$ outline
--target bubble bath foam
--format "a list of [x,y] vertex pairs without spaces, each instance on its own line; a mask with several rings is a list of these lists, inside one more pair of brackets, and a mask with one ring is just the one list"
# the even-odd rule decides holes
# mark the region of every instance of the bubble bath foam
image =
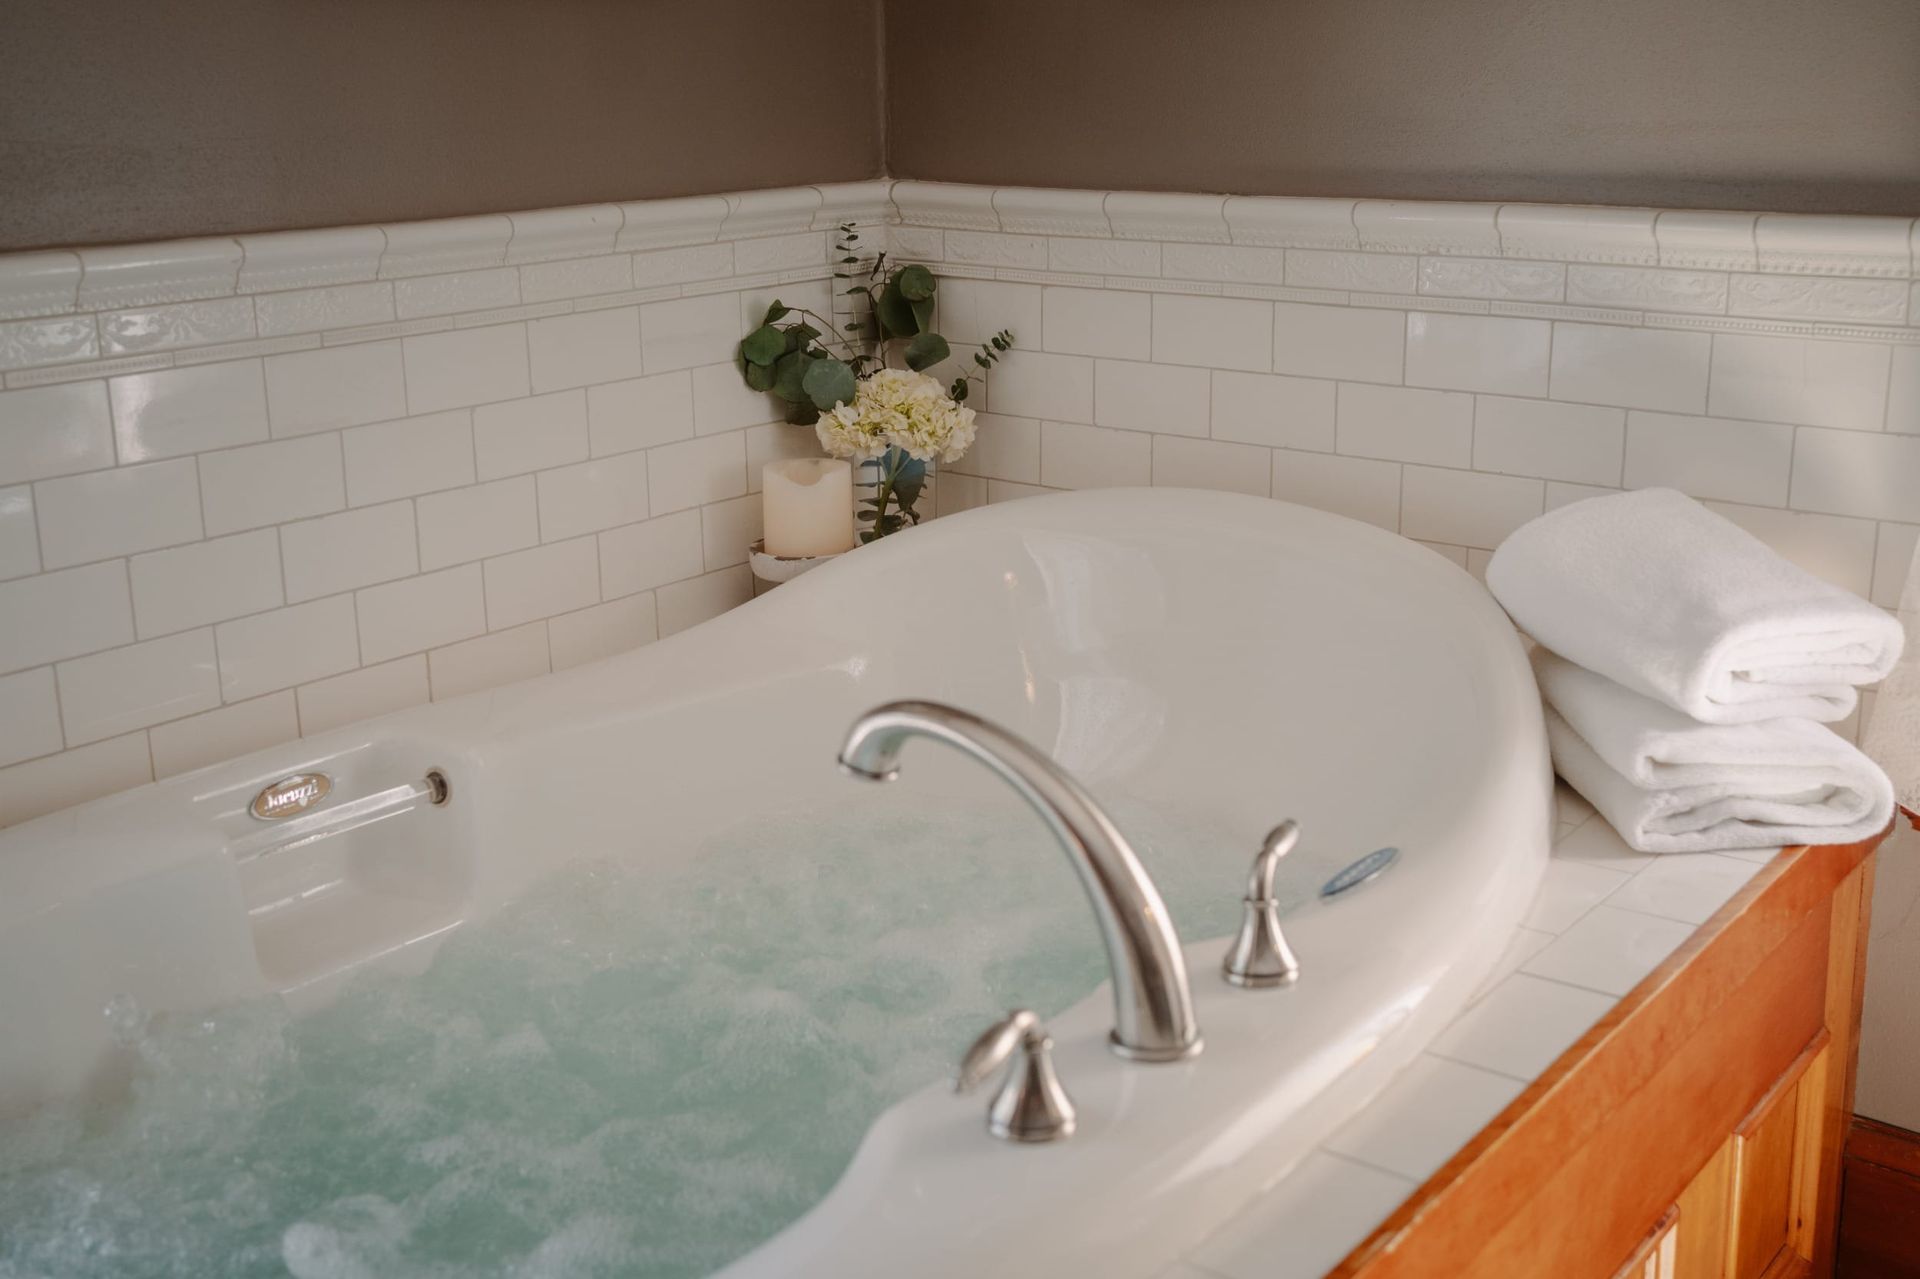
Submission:
[[[958,1052],[987,1023],[1015,1004],[1053,1013],[1087,995],[1106,977],[1106,963],[1081,890],[1061,853],[1032,821],[929,808],[910,814],[839,807],[757,820],[714,837],[682,868],[667,871],[611,859],[574,863],[493,918],[458,930],[419,977],[366,971],[329,1007],[296,1019],[274,997],[196,1015],[145,1016],[122,1000],[105,1009],[123,1046],[82,1097],[0,1124],[0,1279],[52,1276],[294,1276],[298,1279],[703,1276],[770,1237],[825,1195],[882,1109],[949,1072]],[[1159,882],[1184,938],[1223,936],[1237,923],[1247,840],[1197,820],[1124,804],[1115,812]],[[1331,866],[1308,856],[1287,864],[1294,897]]]

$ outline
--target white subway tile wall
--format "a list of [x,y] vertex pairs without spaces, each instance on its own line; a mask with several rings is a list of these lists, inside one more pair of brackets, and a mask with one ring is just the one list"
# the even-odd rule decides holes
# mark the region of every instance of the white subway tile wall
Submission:
[[[816,450],[810,432],[780,425],[776,402],[742,389],[731,360],[743,323],[774,298],[827,307],[832,210],[812,191],[788,202],[723,198],[201,242],[183,247],[182,295],[143,305],[138,254],[89,251],[94,288],[46,294],[0,340],[0,824],[374,714],[593,660],[686,627],[746,597],[745,545],[760,533],[748,462]],[[1129,295],[1139,308],[1135,356],[1146,358],[1148,299]],[[885,210],[884,186],[849,193]],[[720,240],[721,220],[739,213],[741,235]],[[636,252],[614,251],[631,225]],[[667,203],[671,228],[649,221]]]
[[1811,570],[1890,605],[1920,529],[1920,235],[1882,219],[1009,190],[898,181],[172,244],[169,297],[152,296],[152,251],[84,250],[77,284],[36,290],[0,276],[0,726],[0,824],[384,711],[581,663],[681,630],[750,597],[743,546],[759,533],[758,467],[817,447],[736,379],[732,347],[772,299],[832,309],[828,226],[860,219],[865,243],[931,264],[941,277],[940,326],[959,352],[1007,327],[1018,344],[978,395],[980,441],[933,489],[938,514],[1055,489],[1155,483],[1257,493],[1335,511],[1409,536],[1475,572],[1504,534],[1539,511],[1625,486],[1671,484],[1692,492]]
[[[1025,221],[997,231],[1046,235],[1048,269],[953,247],[951,212],[962,189],[903,181],[893,187],[902,238],[942,276],[942,318],[951,336],[975,339],[1010,315],[1022,352],[990,377],[993,442],[947,470],[941,513],[1056,488],[1171,483],[1269,495],[1365,520],[1421,542],[1479,576],[1498,541],[1541,511],[1620,488],[1671,485],[1702,499],[1807,569],[1890,607],[1920,532],[1920,315],[1910,310],[1920,269],[1910,244],[1872,220],[1766,216],[1775,248],[1755,254],[1755,216],[1527,207],[1435,206],[1402,217],[1369,202],[1111,195],[1112,237]],[[1010,464],[1007,444],[1039,429],[1039,477]],[[1139,300],[1151,299],[1148,355],[1119,353],[1138,339]],[[970,247],[994,235],[991,215],[968,203]],[[1113,211],[1150,198],[1146,230]]]

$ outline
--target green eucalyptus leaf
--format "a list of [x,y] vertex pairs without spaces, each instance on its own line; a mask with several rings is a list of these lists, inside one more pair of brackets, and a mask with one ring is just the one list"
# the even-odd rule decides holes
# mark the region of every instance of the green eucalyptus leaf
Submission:
[[901,294],[911,301],[918,301],[930,299],[934,296],[936,286],[933,276],[924,266],[910,265],[901,269],[894,278]]
[[774,394],[791,403],[811,403],[803,388],[804,377],[808,369],[815,361],[804,353],[794,352],[783,356],[774,366],[775,377],[771,388]]
[[908,457],[894,474],[893,489],[898,505],[908,512],[919,498],[924,486],[928,464],[924,460]]
[[750,364],[771,365],[787,351],[784,333],[768,324],[764,324],[742,339],[740,350],[743,357]]
[[797,335],[799,344],[805,346],[821,336],[821,331],[809,324],[802,322],[788,330],[789,334]]
[[779,300],[775,299],[768,308],[763,319],[763,324],[772,324],[790,313],[790,309]]
[[803,402],[787,404],[785,419],[787,423],[799,426],[810,426],[818,422],[819,412],[811,403]]
[[874,300],[874,314],[881,328],[881,337],[909,337],[919,330],[911,302],[900,293],[895,280],[890,280]]
[[963,404],[969,396],[970,385],[966,377],[960,377],[955,379],[950,390],[950,396],[957,403]]
[[904,359],[909,369],[922,372],[948,358],[951,353],[949,345],[941,335],[931,332],[923,332],[911,340],[905,350]]
[[851,368],[842,361],[830,358],[812,362],[804,372],[802,386],[808,398],[815,407],[823,411],[853,400],[857,390],[857,381]]
[[929,332],[933,323],[935,303],[932,298],[915,300],[909,303],[914,319],[913,333]]
[[745,382],[751,389],[761,392],[771,391],[774,385],[775,375],[773,367],[757,364],[746,364],[744,374]]

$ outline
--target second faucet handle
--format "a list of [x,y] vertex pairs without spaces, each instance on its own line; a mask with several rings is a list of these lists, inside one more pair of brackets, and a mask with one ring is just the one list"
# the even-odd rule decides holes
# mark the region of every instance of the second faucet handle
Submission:
[[1054,1069],[1051,1057],[1052,1041],[1036,1014],[1030,1009],[1016,1009],[987,1029],[965,1053],[955,1083],[956,1093],[968,1093],[1013,1059],[1002,1084],[989,1107],[987,1126],[993,1137],[1027,1143],[1049,1142],[1071,1136],[1076,1126],[1075,1110]]
[[1273,829],[1266,837],[1250,871],[1241,927],[1222,962],[1223,977],[1229,983],[1250,989],[1288,985],[1298,978],[1299,963],[1282,935],[1278,902],[1274,895],[1274,883],[1280,860],[1298,843],[1299,826],[1290,818]]

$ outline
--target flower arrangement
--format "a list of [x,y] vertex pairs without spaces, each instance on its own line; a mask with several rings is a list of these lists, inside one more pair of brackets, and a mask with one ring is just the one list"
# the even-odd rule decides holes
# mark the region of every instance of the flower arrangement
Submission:
[[873,477],[864,482],[871,495],[862,500],[862,541],[871,541],[921,521],[917,506],[930,462],[951,463],[963,456],[975,437],[974,411],[966,405],[971,383],[1013,346],[1011,331],[995,332],[947,386],[926,371],[952,358],[949,342],[932,328],[937,283],[925,265],[888,266],[885,252],[863,259],[852,223],[838,229],[835,278],[844,283],[843,295],[862,297],[865,311],[838,327],[811,311],[773,301],[762,322],[739,345],[737,363],[746,385],[784,400],[789,423],[814,426],[821,446],[829,455],[852,460]]

